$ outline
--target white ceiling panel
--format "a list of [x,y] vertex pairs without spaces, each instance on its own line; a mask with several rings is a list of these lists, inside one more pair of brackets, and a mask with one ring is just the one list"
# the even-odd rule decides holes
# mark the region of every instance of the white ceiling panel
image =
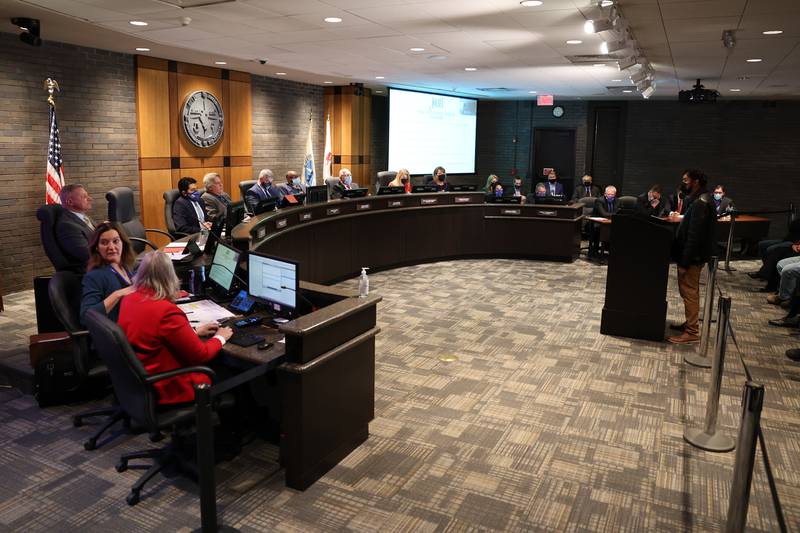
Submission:
[[689,0],[691,1],[671,2],[663,2],[659,4],[664,20],[685,19],[715,18],[724,17],[735,17],[739,18],[742,14],[747,0]]
[[738,23],[738,18],[734,17],[728,17],[726,18],[705,18],[696,20],[690,25],[683,19],[665,20],[666,29],[669,42],[673,43],[685,42],[690,43],[694,42],[699,43],[705,42],[723,48],[722,39],[722,34],[724,30],[731,29],[735,29]]

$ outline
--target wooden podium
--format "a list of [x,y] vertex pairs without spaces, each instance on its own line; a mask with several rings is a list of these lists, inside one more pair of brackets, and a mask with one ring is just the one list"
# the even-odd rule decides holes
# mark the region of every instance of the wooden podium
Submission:
[[608,265],[605,300],[601,321],[601,333],[639,339],[663,341],[667,308],[666,296],[673,232],[671,226],[656,218],[633,214],[617,214],[612,218],[611,239],[611,252]]

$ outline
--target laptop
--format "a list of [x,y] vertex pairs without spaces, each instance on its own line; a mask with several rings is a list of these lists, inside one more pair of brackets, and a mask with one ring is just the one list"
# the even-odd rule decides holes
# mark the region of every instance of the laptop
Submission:
[[401,186],[381,186],[378,191],[377,195],[385,195],[402,194],[405,192],[405,188]]
[[416,185],[412,187],[412,193],[425,193],[438,192],[438,188],[434,185]]

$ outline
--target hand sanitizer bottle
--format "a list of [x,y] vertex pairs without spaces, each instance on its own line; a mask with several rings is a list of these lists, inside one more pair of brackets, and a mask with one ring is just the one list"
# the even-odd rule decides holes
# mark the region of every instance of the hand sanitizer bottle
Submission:
[[363,298],[368,296],[369,292],[369,280],[367,274],[368,267],[362,267],[361,272],[359,283],[359,297]]

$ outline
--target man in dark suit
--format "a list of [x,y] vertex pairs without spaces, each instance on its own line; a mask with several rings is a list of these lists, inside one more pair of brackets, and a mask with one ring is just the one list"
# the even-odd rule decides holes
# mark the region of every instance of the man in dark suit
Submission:
[[720,216],[724,215],[734,208],[734,205],[732,199],[726,196],[726,191],[723,185],[719,184],[714,187],[712,202],[715,208],[716,214]]
[[648,192],[639,195],[638,200],[638,204],[639,212],[647,216],[664,217],[668,215],[671,210],[671,206],[668,199],[662,195],[662,189],[658,184],[652,186]]
[[557,181],[557,177],[555,171],[552,169],[548,175],[548,182],[546,186],[546,196],[564,196],[564,188],[562,184]]
[[614,186],[609,185],[605,189],[605,193],[603,197],[599,198],[595,201],[594,216],[598,217],[609,218],[617,212],[617,206],[616,195],[617,191]]
[[212,224],[206,220],[204,212],[201,204],[201,194],[197,190],[196,179],[189,177],[179,179],[178,188],[181,196],[176,199],[173,205],[173,221],[177,232],[188,234],[192,234],[200,232],[202,228],[209,229]]
[[576,202],[582,198],[590,197],[599,198],[602,196],[602,192],[599,186],[593,184],[593,180],[592,176],[587,174],[582,177],[582,183],[576,187],[572,199],[572,203]]
[[342,168],[339,173],[339,180],[333,187],[332,194],[332,198],[342,198],[344,190],[349,190],[359,188],[358,184],[352,181],[352,175],[350,170],[346,168]]
[[224,192],[221,178],[218,173],[213,172],[205,175],[203,179],[205,190],[201,197],[203,204],[207,220],[213,222],[220,218],[224,220],[226,216],[228,207],[232,201],[229,195]]
[[262,200],[273,199],[279,201],[282,196],[280,189],[274,185],[274,173],[269,169],[262,169],[259,174],[258,181],[245,194],[245,202],[250,213],[254,213],[257,206]]
[[686,321],[679,326],[670,326],[674,329],[683,330],[682,334],[668,337],[667,341],[676,344],[696,343],[700,341],[699,327],[700,275],[703,266],[714,253],[716,220],[715,211],[710,195],[706,191],[707,177],[700,170],[687,170],[683,176],[681,190],[684,194],[688,206],[677,230],[673,247],[673,257],[677,264],[679,292],[684,302]]
[[64,209],[56,223],[55,232],[58,245],[64,255],[69,261],[69,270],[81,273],[86,271],[87,264],[89,257],[88,243],[95,227],[88,213],[92,206],[92,199],[81,184],[70,184],[64,186],[60,193],[61,204]]

